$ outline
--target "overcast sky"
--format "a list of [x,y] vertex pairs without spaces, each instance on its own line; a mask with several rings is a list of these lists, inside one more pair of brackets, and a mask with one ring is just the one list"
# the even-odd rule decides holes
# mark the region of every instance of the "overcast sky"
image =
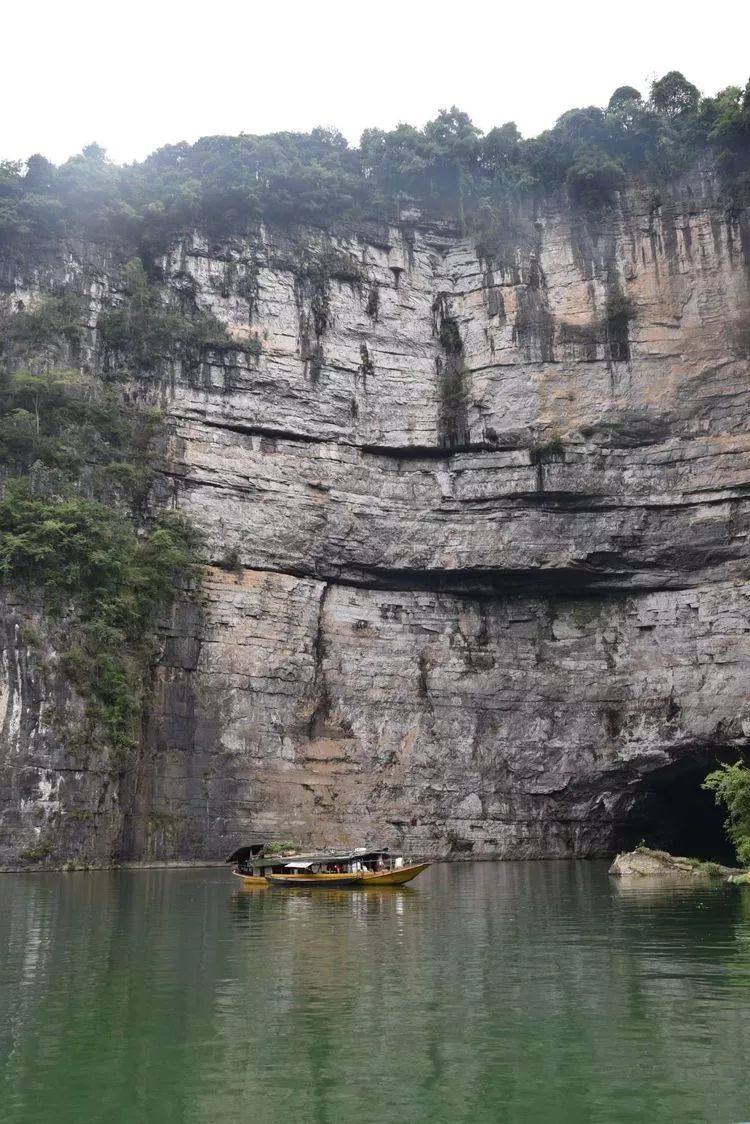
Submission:
[[615,87],[629,83],[646,92],[651,79],[677,68],[706,93],[750,79],[750,0],[727,0],[713,7],[684,0],[570,0],[560,3],[485,0],[227,0],[6,0],[2,10],[4,98],[0,158],[22,158],[39,151],[58,162],[95,140],[117,161],[138,160],[160,145],[210,134],[308,129],[319,124],[338,127],[353,143],[367,126],[393,127],[400,119],[420,126],[442,107],[458,104],[484,131],[511,118],[528,137],[552,125],[561,112],[579,105],[604,104]]

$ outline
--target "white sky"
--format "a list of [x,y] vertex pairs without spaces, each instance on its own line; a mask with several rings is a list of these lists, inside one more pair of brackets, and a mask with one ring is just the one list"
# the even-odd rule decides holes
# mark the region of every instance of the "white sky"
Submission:
[[690,0],[514,0],[305,0],[6,0],[2,7],[4,108],[0,139],[0,159],[22,158],[39,151],[58,162],[95,140],[117,161],[138,160],[160,145],[214,133],[261,133],[284,129],[305,131],[318,124],[336,126],[355,144],[365,126],[393,127],[400,119],[420,126],[442,107],[458,104],[484,131],[511,118],[528,137],[552,125],[561,112],[574,106],[605,103],[616,86],[631,83],[646,93],[651,79],[677,68],[706,93],[750,79],[750,1],[727,0],[712,7]]

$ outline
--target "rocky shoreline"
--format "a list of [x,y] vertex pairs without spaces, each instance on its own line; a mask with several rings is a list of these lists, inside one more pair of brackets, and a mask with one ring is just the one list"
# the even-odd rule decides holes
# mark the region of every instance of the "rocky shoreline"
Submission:
[[728,867],[718,863],[682,856],[675,856],[663,851],[639,847],[632,851],[619,853],[615,858],[609,870],[611,876],[627,878],[635,877],[700,878],[720,879],[726,881],[746,881],[749,874],[740,868]]
[[223,860],[195,859],[197,860],[127,861],[119,863],[87,863],[72,861],[50,865],[17,864],[13,865],[8,864],[0,866],[0,874],[22,874],[61,873],[128,870],[172,869],[215,868],[222,868],[225,864]]

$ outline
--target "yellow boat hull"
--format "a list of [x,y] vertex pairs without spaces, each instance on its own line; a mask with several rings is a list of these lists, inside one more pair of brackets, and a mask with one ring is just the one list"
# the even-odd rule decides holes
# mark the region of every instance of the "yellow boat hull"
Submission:
[[290,888],[296,887],[305,888],[317,887],[342,888],[366,888],[402,885],[410,881],[431,864],[426,863],[412,864],[391,870],[341,873],[311,873],[307,872],[298,874],[270,875],[267,879],[268,884]]
[[242,874],[237,870],[233,870],[234,877],[242,879],[242,886],[250,886],[265,887],[269,885],[265,880],[261,874]]
[[429,866],[429,862],[414,864],[391,870],[368,872],[363,875],[363,885],[387,886],[400,885],[410,881]]
[[[396,886],[405,884],[413,879],[430,865],[429,861],[382,871],[371,871],[356,873],[328,873],[296,875],[287,875],[284,879],[285,884],[292,885],[295,878],[299,878],[301,885],[303,878],[306,885],[313,883],[334,887],[338,886],[359,887]],[[243,874],[236,870],[232,874],[241,880],[244,886],[250,888],[267,888],[271,884],[265,876]]]

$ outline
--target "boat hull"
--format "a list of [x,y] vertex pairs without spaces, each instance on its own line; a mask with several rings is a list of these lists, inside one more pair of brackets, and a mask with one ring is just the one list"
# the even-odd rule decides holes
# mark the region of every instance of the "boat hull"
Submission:
[[269,885],[290,888],[308,888],[312,887],[339,888],[344,887],[348,888],[362,885],[363,876],[359,874],[322,874],[286,875],[267,875],[266,880]]
[[334,873],[275,875],[265,875],[265,880],[269,885],[290,888],[365,888],[381,886],[398,886],[409,882],[430,865],[428,862],[406,866],[391,870],[350,873]]
[[363,875],[363,884],[369,886],[388,886],[401,885],[410,881],[429,866],[429,862],[413,864],[392,870],[368,872]]
[[233,875],[241,880],[244,885],[249,887],[264,888],[269,887],[265,877],[259,875],[257,876],[245,875],[233,870]]

